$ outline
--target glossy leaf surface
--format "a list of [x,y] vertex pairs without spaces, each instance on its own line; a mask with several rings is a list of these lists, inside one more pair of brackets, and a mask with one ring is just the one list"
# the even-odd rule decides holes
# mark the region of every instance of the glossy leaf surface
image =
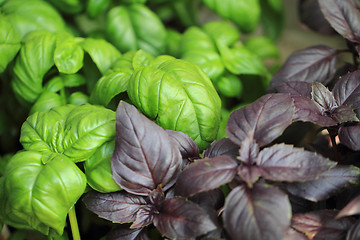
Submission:
[[129,80],[128,90],[128,94],[133,104],[137,106],[139,110],[162,127],[164,128],[183,132],[189,135],[199,147],[200,151],[206,148],[216,137],[218,131],[220,120],[220,109],[221,101],[210,79],[202,72],[198,66],[187,61],[175,59],[169,56],[162,56],[155,59],[151,65],[137,69]]
[[323,45],[318,45],[294,52],[286,61],[277,74],[272,78],[270,87],[277,87],[275,86],[282,82],[297,81],[303,81],[311,83],[311,82],[316,81],[324,83],[324,84],[331,80],[335,73],[336,67],[335,69],[336,62],[337,50],[333,48]]
[[356,215],[360,214],[360,196],[357,196],[350,202],[337,214],[337,218],[343,217],[346,216]]
[[173,141],[166,131],[139,113],[135,107],[124,102],[120,102],[117,111],[117,115],[115,147],[114,154],[111,161],[113,176],[116,183],[128,192],[139,195],[147,196],[149,192],[155,189],[161,184],[164,191],[168,189],[174,184],[180,169],[182,160],[179,148]]
[[329,0],[331,1],[323,0],[319,0],[319,4],[322,12],[327,20],[334,29],[345,38],[353,42],[360,42],[360,15],[358,11],[354,5],[350,0]]
[[227,155],[231,156],[235,158],[239,155],[239,146],[235,144],[227,138],[223,138],[221,139],[220,139],[211,143],[209,147],[203,152],[203,157],[206,158],[213,158],[217,156],[223,155]]
[[135,221],[136,215],[140,208],[147,205],[145,198],[135,195],[127,193],[124,191],[117,191],[119,192],[107,193],[103,194],[95,192],[89,192],[84,196],[83,200],[86,205],[88,209],[95,213],[100,217],[117,223],[126,223]]
[[340,142],[349,148],[355,151],[359,151],[360,149],[360,141],[359,137],[360,131],[360,125],[358,124],[354,125],[348,126],[341,126],[339,130],[339,135]]
[[1,218],[5,218],[6,223],[24,228],[32,227],[46,235],[62,235],[66,222],[66,217],[71,208],[85,191],[86,183],[86,177],[76,165],[69,159],[63,155],[30,151],[24,151],[16,154],[9,162],[3,179],[4,179],[0,200],[1,208],[0,212]]
[[165,200],[162,204],[159,210],[159,214],[154,216],[154,224],[157,229],[164,235],[171,238],[179,238],[179,239],[199,236],[216,229],[216,227],[209,217],[200,207],[193,203],[182,198],[171,198]]
[[239,145],[247,137],[251,135],[260,147],[270,143],[283,133],[282,132],[292,123],[294,112],[293,102],[289,94],[267,94],[253,103],[233,112],[229,118],[226,130],[230,140]]
[[236,239],[240,238],[245,240],[249,239],[274,240],[284,239],[286,231],[290,224],[291,208],[286,194],[275,188],[267,185],[259,184],[255,184],[251,190],[242,185],[233,189],[226,199],[223,216],[224,225],[231,238]]
[[331,196],[342,190],[347,187],[351,184],[355,184],[359,182],[360,170],[353,166],[344,166],[338,165],[328,171],[320,174],[316,179],[308,181],[289,184],[286,188],[291,194],[301,197],[314,202],[325,200]]
[[207,191],[219,187],[219,186],[230,182],[235,176],[236,172],[237,162],[232,158],[228,156],[224,155],[208,159],[202,159],[195,162],[187,167],[178,178],[175,192],[179,195],[186,197],[203,191]]
[[360,70],[352,72],[351,72],[340,78],[336,83],[332,91],[339,105],[346,105],[352,108],[352,109],[356,109],[360,107],[360,85],[359,81],[360,75]]

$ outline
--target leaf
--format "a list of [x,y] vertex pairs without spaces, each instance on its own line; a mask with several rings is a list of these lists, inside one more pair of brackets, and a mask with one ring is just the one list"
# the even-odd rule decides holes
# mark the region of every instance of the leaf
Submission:
[[107,234],[107,240],[119,240],[117,239],[126,240],[150,240],[145,233],[142,228],[134,229],[130,229],[127,227],[123,225],[118,225]]
[[276,88],[277,91],[281,93],[290,93],[290,94],[292,97],[303,96],[311,99],[312,83],[297,81],[292,81],[290,82],[283,82],[279,84]]
[[338,104],[335,99],[331,91],[322,84],[318,82],[313,82],[312,85],[312,90],[311,94],[312,98],[321,108],[322,112],[332,112],[334,109],[338,107]]
[[223,1],[219,0],[204,0],[205,5],[222,17],[222,18],[231,20],[233,22],[239,27],[242,32],[248,33],[253,31],[257,25],[260,19],[260,11],[261,13],[260,5],[258,0],[227,0]]
[[304,182],[297,182],[289,184],[286,187],[287,191],[294,195],[314,202],[326,200],[327,199],[350,185],[357,184],[359,181],[360,170],[353,166],[346,166],[338,165],[327,171],[320,174],[316,179]]
[[120,51],[125,52],[132,50],[142,49],[154,56],[157,56],[164,53],[166,46],[166,30],[163,24],[157,15],[144,5],[142,4],[132,4],[127,6],[118,6],[111,9],[107,15],[106,34],[108,38]]
[[274,59],[276,59],[280,57],[280,53],[278,49],[274,43],[270,40],[270,38],[263,36],[254,36],[250,38],[245,42],[245,46],[250,52],[254,53],[262,59],[276,58]]
[[307,97],[299,96],[294,96],[296,97],[292,97],[294,101],[295,108],[295,112],[294,121],[298,121],[311,122],[319,125],[324,127],[337,125],[337,121],[333,119],[329,116],[324,116],[322,111],[319,105],[317,104],[311,99]]
[[345,38],[353,42],[360,43],[360,15],[354,4],[349,0],[333,0],[329,1],[323,0],[319,0],[320,8],[325,17],[332,27],[340,34]]
[[171,187],[175,182],[180,172],[181,162],[182,161],[180,151],[169,135],[160,127],[138,112],[136,108],[124,102],[120,102],[118,106],[117,113],[115,148],[111,162],[114,180],[120,186],[128,192],[139,195],[146,196],[160,184],[165,191]]
[[51,110],[52,108],[64,105],[64,100],[59,94],[47,91],[43,91],[39,97],[37,99],[31,108],[29,113],[30,115],[36,112],[47,112]]
[[359,220],[353,224],[348,231],[346,235],[346,240],[355,240],[360,238],[360,222]]
[[255,102],[237,110],[232,113],[229,118],[226,132],[229,137],[229,139],[240,146],[242,141],[247,137],[251,135],[259,146],[260,147],[264,146],[270,143],[282,134],[285,129],[292,123],[294,112],[294,105],[292,100],[288,94],[268,94],[255,101]]
[[159,209],[159,214],[154,216],[154,226],[158,229],[160,233],[170,238],[177,239],[196,237],[216,229],[216,227],[209,217],[200,207],[193,203],[182,198],[170,198],[165,200],[161,205]]
[[331,112],[331,117],[340,124],[342,123],[351,122],[358,122],[359,120],[356,115],[356,114],[353,109],[346,105],[343,105],[333,110],[332,114]]
[[310,239],[327,240],[333,240],[344,239],[347,231],[354,222],[354,220],[350,218],[346,218],[338,220],[334,219],[338,211],[330,210],[321,210],[312,212],[300,214],[295,214],[292,218],[291,223],[292,227],[298,231],[306,234]]
[[95,190],[99,192],[105,193],[110,192],[115,192],[121,190],[121,189],[115,182],[112,177],[111,163],[111,159],[113,154],[114,148],[114,141],[110,141],[112,142],[107,142],[97,149],[95,153],[87,160],[86,160],[84,164],[84,168],[87,179],[88,184]]
[[360,214],[360,196],[357,196],[346,205],[336,216],[338,218],[340,218],[348,216],[356,215]]
[[26,150],[43,151],[47,151],[61,153],[65,155],[75,162],[79,162],[87,160],[102,144],[113,139],[115,135],[115,113],[112,111],[99,106],[89,105],[74,106],[72,105],[64,105],[66,106],[55,107],[47,113],[43,112],[38,112],[28,117],[22,127],[20,141]]
[[261,174],[264,178],[275,181],[286,181],[290,182],[310,180],[314,179],[336,165],[336,163],[315,153],[291,146],[292,145],[277,144],[264,149],[260,152],[256,161],[257,165],[260,169]]
[[294,52],[286,61],[283,65],[278,73],[273,77],[271,81],[270,88],[274,88],[279,84],[283,82],[297,81],[312,82],[317,81],[325,84],[330,81],[333,77],[335,73],[336,69],[336,58],[338,53],[336,49],[323,45],[318,45]]
[[261,21],[262,27],[264,30],[265,35],[269,37],[271,40],[276,41],[278,40],[282,33],[284,28],[285,18],[284,4],[283,1],[279,0],[260,0],[261,10]]
[[254,140],[251,135],[246,138],[245,138],[241,144],[239,152],[239,156],[236,158],[238,159],[244,163],[248,165],[252,165],[256,163],[256,160],[258,156],[260,150],[259,146]]
[[185,60],[189,61],[197,65],[208,75],[210,79],[215,79],[222,75],[224,71],[224,65],[221,59],[215,44],[209,35],[204,31],[198,27],[192,26],[187,29],[182,36],[180,44],[180,48],[181,58]]
[[345,125],[340,127],[339,130],[338,135],[341,143],[348,147],[349,148],[355,151],[359,151],[360,149],[360,141],[359,137],[360,131],[360,125],[358,124],[354,125],[346,126]]
[[132,225],[131,224],[130,228],[141,228],[145,227],[149,225],[153,222],[156,213],[156,209],[154,209],[154,207],[150,205],[144,205],[137,211],[136,218]]
[[256,183],[261,176],[262,174],[260,168],[257,166],[253,166],[246,164],[242,165],[240,165],[237,169],[237,175],[246,183],[249,188],[252,188],[254,183]]
[[95,18],[99,16],[100,14],[105,12],[109,7],[111,3],[111,0],[89,0],[86,5],[86,14],[91,18]]
[[21,39],[25,37],[28,33],[39,30],[45,30],[51,32],[65,32],[65,22],[63,18],[59,12],[49,3],[45,1],[29,0],[25,2],[21,0],[14,0],[10,1],[6,1],[1,7],[3,13],[19,35]]
[[193,139],[198,146],[200,151],[204,149],[216,138],[220,122],[221,101],[210,79],[194,64],[165,55],[157,58],[153,61],[151,65],[136,69],[129,81],[128,90],[128,95],[133,104],[148,117],[164,128],[183,132]]
[[136,215],[140,208],[147,205],[145,198],[135,195],[124,192],[126,191],[121,191],[109,193],[99,193],[92,191],[83,196],[83,200],[85,204],[88,209],[96,214],[100,217],[117,223],[126,223],[135,221]]
[[119,94],[126,91],[127,89],[128,82],[131,76],[133,71],[127,68],[123,68],[123,69],[112,72],[106,74],[97,81],[96,85],[92,91],[90,97],[90,101],[95,104],[99,104],[105,106],[107,106],[114,97]]
[[236,174],[237,162],[233,158],[223,155],[208,159],[202,159],[197,161],[185,168],[181,175],[179,177],[176,184],[175,189],[176,194],[185,197],[187,197],[203,191],[207,191],[216,188],[233,180]]
[[234,158],[236,158],[239,154],[239,146],[235,144],[227,138],[222,138],[218,140],[211,143],[209,147],[203,152],[203,158],[213,158],[217,156],[224,155],[228,155]]
[[203,30],[212,38],[213,42],[220,42],[226,45],[227,46],[229,46],[235,43],[240,38],[240,34],[236,27],[231,24],[230,22],[226,21],[212,21],[203,25]]
[[106,72],[112,65],[121,55],[121,54],[113,45],[106,41],[102,39],[99,39],[87,38],[82,42],[82,46],[85,52],[87,52],[90,56],[92,60],[100,71],[103,76]]
[[9,62],[11,62],[15,57],[21,46],[20,41],[21,40],[19,35],[15,30],[11,24],[4,17],[0,17],[0,23],[1,27],[0,36],[0,53],[2,57],[0,59],[0,73],[2,73],[6,68]]
[[[15,94],[26,101],[32,103],[36,100],[41,93],[43,88],[42,85],[44,75],[47,73],[54,64],[54,60],[53,59],[56,41],[56,37],[54,34],[43,31],[41,32],[33,32],[24,39],[24,43],[16,60],[14,68],[14,78],[11,83]],[[35,62],[34,59],[38,59]]]
[[77,43],[76,39],[69,35],[59,34],[57,37],[56,46],[54,54],[54,61],[56,66],[61,73],[72,74],[78,72],[82,68],[83,64],[84,52],[80,45]]
[[[0,203],[2,207],[0,210],[1,219],[5,219],[5,223],[16,226],[31,227],[41,232],[46,235],[62,235],[66,222],[66,216],[70,210],[84,192],[86,185],[86,177],[76,165],[69,159],[63,155],[46,153],[42,153],[31,151],[24,151],[16,153],[8,164],[4,177],[2,192],[3,197],[0,198]],[[48,158],[47,164],[43,164],[43,158]]]
[[360,76],[360,70],[356,70],[358,71],[351,72],[340,78],[336,83],[332,91],[339,105],[346,105],[354,109],[360,108],[360,84],[358,80]]
[[288,228],[290,224],[291,212],[291,207],[287,195],[282,192],[278,189],[267,185],[259,184],[255,184],[252,189],[246,188],[245,186],[241,185],[233,189],[227,197],[224,208],[223,218],[225,228],[232,239],[236,239],[251,240],[255,239],[262,240],[277,240],[284,239],[285,232]]

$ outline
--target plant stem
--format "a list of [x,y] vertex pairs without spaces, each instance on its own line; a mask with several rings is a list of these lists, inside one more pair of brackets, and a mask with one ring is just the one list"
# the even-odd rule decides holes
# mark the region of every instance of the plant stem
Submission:
[[328,128],[329,135],[331,140],[334,156],[334,159],[337,163],[338,161],[339,163],[340,159],[337,146],[336,139],[335,139],[337,135],[337,131],[335,132],[334,133],[334,129],[332,129]]
[[69,219],[72,232],[73,240],[81,240],[80,235],[80,234],[78,226],[77,218],[76,217],[75,206],[73,206],[70,210],[69,215]]

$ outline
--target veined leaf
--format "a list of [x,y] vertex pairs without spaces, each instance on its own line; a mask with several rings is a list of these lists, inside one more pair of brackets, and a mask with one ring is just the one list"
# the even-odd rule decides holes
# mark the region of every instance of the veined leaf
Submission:
[[354,109],[360,108],[360,85],[359,81],[360,75],[360,70],[356,70],[358,71],[351,72],[340,78],[336,83],[332,91],[339,105],[346,105]]
[[358,124],[354,125],[346,126],[341,126],[339,130],[339,135],[340,142],[349,148],[355,151],[359,151],[360,149],[360,138],[359,140],[360,134],[360,125]]

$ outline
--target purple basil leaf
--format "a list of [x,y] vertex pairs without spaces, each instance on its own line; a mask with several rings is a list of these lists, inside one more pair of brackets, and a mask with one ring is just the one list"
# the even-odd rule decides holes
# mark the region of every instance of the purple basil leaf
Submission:
[[158,186],[156,189],[150,192],[147,201],[148,199],[149,204],[156,206],[160,206],[162,203],[165,197],[164,196],[163,190],[162,190],[161,186]]
[[319,4],[317,0],[300,0],[298,5],[299,15],[301,23],[305,25],[309,28],[321,34],[325,34],[328,35],[336,33],[325,18],[324,17],[320,9]]
[[282,134],[285,129],[292,123],[294,112],[294,104],[289,94],[277,93],[279,94],[268,94],[262,97],[253,103],[248,105],[233,112],[230,116],[226,128],[226,132],[230,140],[240,146],[242,141],[247,137],[251,135],[260,147],[261,147],[270,143]]
[[260,169],[258,166],[244,165],[243,165],[238,167],[237,172],[238,176],[244,181],[246,182],[247,186],[252,187],[253,184],[260,178],[262,174]]
[[356,220],[358,221],[356,222],[352,225],[348,231],[346,236],[346,240],[356,240],[360,239],[360,220]]
[[335,109],[334,110],[331,114],[331,118],[332,118],[339,123],[351,122],[355,122],[359,121],[353,109],[346,105],[343,105]]
[[84,196],[83,200],[87,208],[102,218],[112,221],[112,222],[123,223],[133,222],[136,218],[136,214],[140,208],[147,204],[145,198],[127,193],[124,191],[115,192],[111,193],[100,193],[92,191],[88,193]]
[[284,239],[289,240],[310,240],[306,235],[299,232],[291,228],[290,227],[286,233],[286,238]]
[[328,170],[337,164],[315,153],[291,146],[292,145],[278,144],[264,149],[259,154],[257,160],[257,166],[258,166],[262,176],[266,179],[277,181],[285,181],[289,182],[310,180],[314,179],[322,173]]
[[297,182],[290,184],[286,186],[287,191],[296,196],[315,202],[325,200],[346,187],[350,184],[354,184],[359,182],[360,170],[353,166],[346,166],[338,165],[333,168],[321,174],[314,180],[303,182]]
[[233,189],[227,197],[225,204],[223,216],[224,224],[225,228],[232,239],[253,240],[277,240],[284,239],[287,230],[290,224],[291,208],[287,195],[285,194],[277,188],[259,183],[254,185],[252,189],[247,188],[243,184]]
[[313,82],[312,85],[312,90],[311,94],[312,98],[316,103],[320,105],[322,111],[325,112],[325,111],[330,112],[335,109],[338,105],[331,91],[327,88],[321,83],[317,82]]
[[295,96],[294,98],[293,96],[295,107],[295,112],[294,121],[298,121],[311,122],[321,126],[332,126],[337,125],[337,122],[330,117],[328,116],[324,116],[321,110],[319,105],[315,103],[312,99],[306,97],[300,96]]
[[231,157],[226,155],[222,155],[214,158],[201,159],[186,167],[178,179],[175,188],[176,195],[187,197],[200,192],[209,190],[214,189],[233,180],[236,174],[236,169],[238,165],[236,161]]
[[171,130],[166,130],[166,131],[174,140],[178,145],[183,159],[190,159],[199,158],[199,150],[195,142],[186,134],[182,132]]
[[293,81],[289,82],[283,82],[277,86],[276,90],[281,93],[290,93],[292,97],[297,96],[302,96],[306,97],[311,98],[312,84],[307,82]]
[[205,209],[203,210],[210,209],[217,210],[223,207],[225,198],[224,194],[221,189],[217,188],[209,191],[199,193],[189,198],[189,200],[190,200],[196,203],[202,208]]
[[323,240],[335,240],[344,239],[347,231],[355,221],[351,218],[347,218],[341,219],[336,220],[335,217],[338,211],[328,210],[321,210],[308,213],[300,214],[295,214],[292,218],[292,227],[298,231],[303,233],[307,235],[310,239]]
[[259,145],[250,137],[252,136],[249,136],[242,141],[239,152],[239,156],[238,159],[244,163],[250,165],[254,164],[258,155],[260,150]]
[[153,222],[154,217],[157,212],[154,206],[150,205],[145,205],[139,209],[136,215],[136,218],[132,225],[131,224],[130,228],[142,228],[147,226]]
[[333,28],[340,34],[345,38],[353,42],[360,42],[360,14],[358,10],[353,3],[349,0],[319,0],[319,4],[322,11],[325,17]]
[[356,125],[346,126],[341,126],[339,130],[339,135],[340,142],[349,148],[355,151],[359,151],[360,149],[360,124],[354,124]]
[[346,216],[359,215],[360,213],[360,195],[359,195],[351,201],[340,211],[336,217],[339,218]]
[[203,158],[213,158],[220,155],[227,155],[231,156],[235,158],[238,156],[239,152],[239,146],[233,143],[230,139],[226,138],[222,138],[218,140],[211,143],[209,147],[203,152]]
[[340,78],[336,83],[332,91],[334,95],[335,98],[339,104],[340,105],[346,105],[354,109],[360,108],[360,70],[356,70],[358,71],[351,72]]
[[143,115],[139,113],[135,107],[125,102],[120,102],[117,111],[116,136],[114,153],[111,161],[113,176],[116,183],[128,192],[139,195],[147,196],[149,192],[161,185],[164,191],[170,188],[175,182],[181,168],[182,160],[178,145],[174,143],[172,139],[165,130],[148,119]]
[[270,89],[275,87],[284,82],[298,81],[311,83],[315,81],[321,82],[325,84],[330,81],[333,77],[335,73],[336,69],[336,57],[338,53],[336,49],[323,45],[318,45],[294,52],[285,62],[280,70],[271,80]]
[[155,227],[160,231],[160,233],[170,238],[185,238],[196,237],[207,233],[211,231],[216,229],[216,225],[212,222],[209,216],[196,204],[186,200],[182,198],[174,198],[166,199],[162,204],[158,215],[155,215],[154,222]]
[[145,233],[142,228],[135,229],[131,229],[126,225],[119,225],[110,231],[109,234],[107,234],[106,240],[120,240],[118,239],[125,240],[150,240]]

